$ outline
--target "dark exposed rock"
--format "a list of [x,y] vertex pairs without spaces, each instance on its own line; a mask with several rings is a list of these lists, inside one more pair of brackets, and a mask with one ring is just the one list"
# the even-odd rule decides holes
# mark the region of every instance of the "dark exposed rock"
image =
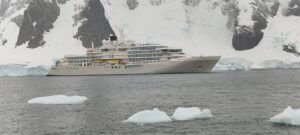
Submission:
[[0,9],[0,16],[3,16],[4,15],[6,11],[9,7],[10,2],[6,0],[1,0]]
[[2,41],[2,45],[5,46],[5,45],[8,41],[9,40],[3,39]]
[[300,56],[300,52],[298,50],[295,44],[293,43],[290,43],[283,45],[283,51],[285,51],[289,53],[291,53],[299,57]]
[[151,5],[153,5],[158,6],[162,4],[163,0],[152,0],[150,1]]
[[254,31],[261,31],[261,30],[266,28],[267,26],[268,20],[267,22],[267,17],[262,14],[258,9],[255,9],[252,16],[252,20],[256,21],[255,22],[254,27],[253,26]]
[[107,40],[111,34],[115,35],[108,21],[105,16],[104,8],[102,4],[99,0],[89,0],[89,1],[85,9],[81,12],[80,16],[85,19],[86,19],[78,29],[78,30],[77,34],[73,37],[79,38],[82,42],[83,46],[87,48],[91,48],[92,46],[97,47],[98,47],[102,46],[102,42],[105,38]]
[[137,0],[127,0],[127,4],[130,10],[133,10],[138,7],[139,4]]
[[28,48],[35,48],[40,46],[44,44],[43,37],[44,32],[48,31],[53,28],[53,24],[56,20],[60,13],[60,9],[57,4],[56,0],[52,0],[52,2],[41,0],[34,0],[32,1],[31,1],[27,9],[24,13],[24,17],[20,30],[17,41],[16,46],[22,45],[28,41]]
[[273,0],[273,4],[272,5],[268,5],[269,3],[268,4],[266,0],[255,0],[255,3],[253,3],[256,8],[256,10],[260,10],[258,11],[263,14],[266,18],[267,17],[271,16],[272,17],[276,15],[279,8],[280,3],[279,2],[278,0]]
[[242,51],[243,50],[248,50],[253,48],[257,46],[263,37],[264,35],[265,34],[261,31],[267,27],[267,18],[268,14],[262,12],[266,11],[267,10],[262,7],[258,6],[260,3],[253,3],[253,7],[252,20],[255,22],[253,26],[245,26],[237,24],[234,35],[232,40],[232,44],[235,49],[238,50]]
[[251,29],[249,26],[244,26],[237,28],[237,29],[233,37],[232,42],[234,49],[239,50],[248,50],[253,48],[256,47],[263,37],[263,32],[259,31],[254,31],[252,27]]
[[12,22],[17,23],[15,24],[19,27],[21,27],[24,16],[22,15],[18,15],[20,16],[17,16],[11,19]]
[[24,12],[24,16],[25,16],[22,23],[19,33],[17,42],[16,46],[20,45],[30,40],[34,35],[34,28],[33,23],[30,16],[28,11],[27,10]]
[[183,3],[188,6],[195,6],[200,5],[198,4],[202,1],[200,0],[183,0]]
[[57,3],[60,4],[64,4],[68,1],[70,0],[57,0]]
[[291,0],[289,4],[288,10],[287,8],[286,10],[283,14],[286,16],[291,16],[292,15],[296,16],[300,16],[300,0]]
[[257,10],[261,13],[266,17],[273,17],[277,14],[280,4],[279,0],[254,0],[256,1],[252,4],[256,7],[256,11]]
[[276,0],[274,4],[271,6],[270,11],[271,16],[273,17],[277,15],[280,5],[280,2],[277,0]]

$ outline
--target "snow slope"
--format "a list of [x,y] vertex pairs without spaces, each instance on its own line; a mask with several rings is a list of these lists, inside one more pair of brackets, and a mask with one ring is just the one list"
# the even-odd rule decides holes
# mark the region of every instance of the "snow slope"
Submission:
[[[232,48],[232,38],[233,32],[225,27],[228,20],[227,16],[223,15],[221,11],[221,6],[215,6],[216,2],[222,5],[222,2],[217,0],[207,1],[200,1],[199,5],[193,6],[184,5],[181,0],[166,0],[162,1],[161,5],[153,5],[148,1],[139,1],[139,6],[135,9],[130,11],[125,2],[117,0],[101,0],[106,10],[107,16],[111,23],[116,33],[123,32],[126,38],[133,39],[142,42],[158,42],[166,45],[183,48],[189,55],[221,55],[223,59],[215,69],[220,70],[237,69],[270,68],[266,63],[276,62],[275,65],[279,61],[283,63],[285,68],[297,67],[300,58],[290,53],[282,51],[282,44],[289,42],[300,44],[300,27],[296,24],[300,24],[300,17],[290,16],[289,18],[280,14],[288,1],[281,0],[281,5],[277,15],[273,18],[268,18],[268,27],[264,30],[265,36],[257,47],[251,50],[245,51],[237,51]],[[256,23],[251,20],[251,16],[252,8],[250,4],[251,0],[242,0],[238,5],[242,12],[239,14],[238,19],[240,24],[250,26]],[[242,67],[240,65],[245,62],[250,63]],[[270,66],[275,68],[280,66]],[[236,65],[240,67],[233,67]]]
[[[25,9],[19,10],[2,21],[0,27],[0,32],[2,29],[2,38],[8,41],[5,45],[0,46],[0,55],[6,57],[0,57],[0,63],[1,67],[0,74],[2,76],[13,76],[36,75],[45,75],[50,66],[54,64],[55,60],[61,58],[65,55],[70,54],[85,54],[85,48],[81,46],[81,42],[72,36],[76,33],[78,25],[74,25],[73,16],[80,11],[75,10],[76,6],[84,5],[85,3],[81,0],[71,0],[67,4],[59,5],[62,12],[54,24],[54,28],[44,35],[46,43],[43,47],[41,47],[34,49],[30,49],[25,46],[15,47],[15,44],[18,36],[19,28],[15,23],[10,21],[12,17],[13,18],[23,13]],[[26,66],[20,66],[20,64],[24,65]]]
[[[222,52],[223,48],[234,51],[232,47],[230,47],[232,32],[226,30],[225,26],[227,17],[222,14],[219,7],[211,11],[212,6],[210,1],[201,1],[200,5],[196,7],[190,7],[185,5],[179,0],[164,0],[160,6],[154,6],[148,1],[139,1],[139,6],[133,10],[129,10],[125,2],[117,0],[109,0],[109,2],[102,0],[109,20],[116,33],[122,31],[127,39],[133,39],[139,42],[157,42],[171,46],[183,48],[190,54],[198,55],[203,52],[207,54],[222,54]],[[208,45],[212,43],[215,45]]]
[[[74,33],[78,29],[72,25],[74,24],[73,17],[74,13],[76,13],[74,7],[79,4],[83,4],[82,0],[73,0],[67,3],[69,4],[60,5],[61,13],[54,25],[54,29],[49,32],[45,34],[45,39],[47,42],[44,46],[36,49],[29,49],[25,46],[21,46],[15,49],[16,38],[19,31],[18,26],[14,23],[10,21],[10,18],[5,19],[3,23],[7,24],[1,24],[1,27],[5,27],[5,31],[2,38],[8,39],[8,43],[4,46],[0,46],[0,54],[6,57],[0,57],[0,65],[11,63],[16,64],[37,65],[50,66],[55,58],[60,58],[67,54],[84,54],[85,50],[81,45],[81,42],[74,38],[73,37]],[[23,13],[24,10],[20,10],[10,17],[13,17]]]

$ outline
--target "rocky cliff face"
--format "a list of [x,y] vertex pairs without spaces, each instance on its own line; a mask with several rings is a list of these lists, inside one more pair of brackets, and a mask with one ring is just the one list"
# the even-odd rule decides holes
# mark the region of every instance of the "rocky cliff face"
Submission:
[[292,15],[296,16],[300,16],[300,0],[291,0],[289,4],[288,3],[288,8],[284,10],[283,14],[287,16],[294,16]]
[[[214,0],[209,2],[212,7],[216,7],[221,6],[221,11],[223,15],[228,17],[226,26],[228,30],[233,31],[232,41],[232,45],[234,49],[242,51],[251,49],[257,46],[260,42],[264,35],[263,31],[268,25],[268,18],[272,18],[278,14],[282,14],[285,16],[300,16],[300,0],[292,0],[288,3],[288,7],[282,11],[278,11],[281,4],[280,0],[252,0],[251,2],[234,0]],[[11,8],[19,9],[28,5],[23,14],[11,18],[11,21],[18,25],[20,28],[16,43],[16,46],[26,45],[29,48],[37,48],[48,42],[43,39],[45,32],[49,32],[54,27],[53,24],[57,19],[60,14],[60,5],[68,3],[68,0],[21,0],[13,4],[10,0],[1,0],[0,9],[0,16],[4,17],[13,14],[13,10],[7,11]],[[105,11],[102,4],[104,2],[110,2],[110,0],[106,1],[94,0],[88,0],[86,5],[79,15],[77,15],[75,21],[81,21],[83,22],[78,29],[77,33],[73,37],[81,40],[84,47],[90,47],[94,46],[97,47],[102,45],[101,41],[108,38],[109,34],[115,34],[105,16]],[[126,3],[130,10],[134,10],[139,6],[141,2],[144,3],[144,1],[136,0],[127,0]],[[194,7],[198,6],[203,1],[199,0],[182,0],[182,3],[187,6]],[[163,0],[150,0],[149,3],[154,6],[158,6],[166,2]],[[253,23],[251,24],[245,24],[240,20],[245,18],[244,14],[248,14],[247,19]],[[249,5],[244,10],[241,5],[245,3]],[[191,20],[187,20],[189,23]]]
[[[50,32],[55,27],[54,24],[60,15],[60,5],[67,4],[69,0],[21,0],[16,2],[12,2],[9,0],[1,0],[0,7],[0,17],[6,18],[10,18],[9,22],[10,21],[15,23],[19,28],[18,36],[16,37],[15,46],[25,46],[32,49],[40,47],[44,45],[47,41],[44,40],[45,34]],[[102,40],[108,38],[110,34],[114,34],[114,33],[108,21],[105,17],[103,5],[101,4],[100,0],[88,0],[86,5],[83,7],[73,7],[78,9],[76,10],[83,10],[79,13],[74,15],[74,28],[77,22],[81,22],[74,37],[82,41],[82,45],[87,48],[92,46],[97,47],[102,45]],[[0,32],[0,38],[4,46],[8,41],[8,39],[2,37]],[[23,12],[18,15],[12,15],[17,12]],[[5,28],[3,28],[3,32],[5,32]],[[26,8],[24,11],[22,9]]]
[[24,12],[23,19],[18,38],[16,45],[17,46],[19,46],[28,42],[28,48],[35,48],[45,44],[46,41],[43,40],[44,34],[45,32],[49,32],[53,27],[53,24],[56,20],[60,13],[60,9],[56,0],[50,1],[34,0],[32,1],[31,1],[28,7]]
[[233,36],[232,43],[233,47],[237,50],[248,50],[253,48],[257,46],[260,42],[264,35],[265,34],[261,31],[267,27],[268,23],[267,19],[276,15],[278,11],[279,3],[280,2],[276,0],[272,1],[274,2],[268,3],[264,0],[256,0],[252,2],[251,1],[249,9],[245,9],[247,10],[251,10],[251,12],[243,10],[239,10],[237,16],[238,19],[240,16],[241,12],[249,12],[249,20],[247,21],[250,21],[251,25],[240,23],[238,20],[235,27],[235,32]]
[[84,47],[89,48],[94,47],[98,47],[102,46],[102,42],[105,38],[106,41],[110,35],[110,34],[115,35],[110,25],[108,20],[106,18],[104,12],[105,14],[104,8],[102,4],[99,0],[89,0],[86,7],[80,14],[80,19],[78,20],[84,20],[84,21],[80,27],[78,28],[78,32],[75,36],[75,37],[80,39],[81,40]]

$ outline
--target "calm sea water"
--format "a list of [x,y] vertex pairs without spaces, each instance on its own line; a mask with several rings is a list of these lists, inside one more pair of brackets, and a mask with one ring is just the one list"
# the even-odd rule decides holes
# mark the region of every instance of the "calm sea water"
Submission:
[[[260,70],[258,71],[249,71],[221,72],[205,74],[189,74],[155,75],[118,76],[52,77],[0,77],[0,134],[9,135],[66,135],[126,134],[149,135],[154,134],[171,135],[176,134],[183,135],[187,134],[204,135],[300,135],[300,127],[275,125],[268,121],[270,117],[281,112],[289,105],[300,109],[300,70]],[[196,120],[180,122],[165,123],[144,125],[143,126],[121,122],[136,112],[148,109],[157,108],[171,115],[177,107],[191,107],[210,108],[215,117],[208,120]],[[87,96],[89,99],[86,103],[78,105],[33,105],[25,103],[30,99],[41,96],[58,95],[56,94],[75,95]]]

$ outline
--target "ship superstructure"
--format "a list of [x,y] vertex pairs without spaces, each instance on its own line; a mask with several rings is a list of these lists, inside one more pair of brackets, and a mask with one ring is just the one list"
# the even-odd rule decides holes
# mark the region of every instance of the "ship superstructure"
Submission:
[[62,59],[58,61],[55,66],[51,70],[48,75],[96,75],[119,74],[142,74],[165,73],[183,73],[206,72],[210,72],[220,57],[219,56],[201,57],[187,57],[185,53],[182,52],[182,49],[172,48],[158,44],[154,43],[149,43],[143,44],[139,43],[135,43],[131,41],[123,42],[119,42],[115,40],[110,40],[108,41],[103,41],[103,46],[99,48],[91,48],[87,49],[86,55],[79,56],[77,55],[72,55],[66,56]]

